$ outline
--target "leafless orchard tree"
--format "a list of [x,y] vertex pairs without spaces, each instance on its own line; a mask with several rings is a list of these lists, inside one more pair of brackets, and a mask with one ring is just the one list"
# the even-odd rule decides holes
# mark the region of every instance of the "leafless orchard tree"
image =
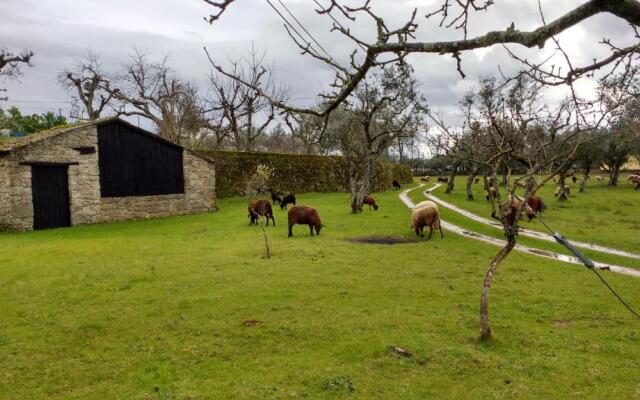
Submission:
[[640,66],[635,66],[618,74],[607,76],[600,81],[599,91],[606,108],[610,112],[608,121],[609,133],[603,140],[603,144],[599,149],[604,168],[609,174],[609,185],[617,185],[621,168],[632,155],[639,156],[640,150]]
[[203,126],[202,108],[200,104],[196,87],[180,78],[168,65],[167,56],[159,61],[149,61],[147,53],[137,50],[129,62],[123,66],[123,71],[115,77],[109,92],[118,102],[116,112],[121,115],[130,116],[139,116],[149,119],[156,125],[159,135],[178,144],[190,147],[194,146],[194,142],[201,139],[200,133]]
[[[276,117],[276,108],[271,100],[249,86],[260,87],[262,92],[268,93],[269,98],[282,102],[287,99],[287,91],[277,83],[273,68],[264,67],[266,52],[259,53],[252,47],[249,55],[238,60],[231,61],[231,73],[239,79],[233,79],[225,74],[220,73],[221,69],[213,60],[209,52],[205,50],[213,68],[209,78],[210,86],[210,97],[207,101],[209,119],[216,129],[229,135],[238,151],[254,151],[257,140],[265,134],[267,129]],[[250,86],[241,83],[248,82]]]
[[[533,104],[526,107],[504,104],[489,93],[480,97],[480,122],[491,132],[487,136],[490,155],[474,161],[481,164],[490,172],[495,183],[500,166],[506,171],[504,185],[510,195],[506,204],[497,205],[492,195],[491,200],[494,216],[502,221],[508,244],[493,258],[485,278],[481,299],[480,325],[482,338],[489,338],[491,334],[488,319],[488,299],[493,276],[499,264],[509,254],[516,244],[519,219],[527,199],[563,165],[560,160],[573,158],[576,148],[574,141],[577,133],[598,126],[592,118],[599,119],[593,108],[594,104],[579,98],[574,87],[576,81],[598,71],[605,74],[627,70],[633,65],[640,43],[637,28],[640,24],[640,2],[633,0],[589,0],[549,22],[545,20],[540,6],[540,14],[530,16],[541,21],[537,28],[529,31],[520,31],[513,23],[503,30],[489,32],[473,37],[468,37],[468,27],[473,13],[497,6],[491,0],[481,3],[476,0],[443,1],[441,7],[432,12],[425,12],[427,19],[438,18],[440,26],[459,30],[462,36],[460,40],[438,41],[421,41],[416,38],[419,26],[417,9],[398,27],[390,28],[384,18],[375,11],[370,0],[363,1],[360,6],[352,6],[338,0],[325,0],[317,10],[318,14],[334,21],[333,30],[355,45],[348,66],[340,65],[334,59],[323,56],[308,42],[287,31],[294,43],[302,52],[332,67],[337,73],[330,92],[323,95],[325,101],[322,109],[294,107],[270,96],[259,86],[219,67],[221,73],[247,86],[271,101],[274,106],[289,112],[306,113],[327,119],[330,112],[338,109],[358,88],[370,72],[386,65],[403,61],[407,55],[415,53],[429,53],[454,58],[459,75],[463,78],[462,54],[468,51],[502,44],[514,60],[521,63],[524,75],[541,85],[568,85],[571,93],[569,101],[557,110],[549,110],[542,115],[534,113]],[[614,15],[630,25],[630,30],[637,44],[621,48],[605,38],[601,43],[608,51],[608,55],[585,65],[576,65],[555,36],[599,14]],[[562,66],[548,62],[534,64],[517,54],[517,47],[543,49],[549,41],[563,60]],[[348,24],[358,17],[369,19],[377,34],[375,41],[369,42],[356,36]],[[242,0],[203,0],[216,10],[208,19],[212,24]],[[514,161],[527,166],[525,175],[510,185],[510,167]],[[516,207],[515,186],[521,180],[527,181],[524,199]],[[528,83],[519,89],[509,86],[515,96],[537,97],[522,91],[536,88]],[[557,169],[538,183],[534,179],[534,175],[554,164]],[[501,111],[500,107],[512,107],[507,111]],[[484,89],[495,90],[491,85]]]
[[[427,20],[439,17],[439,26],[462,31],[463,38],[458,40],[425,42],[417,40],[416,35],[419,24],[417,7],[404,23],[396,28],[389,28],[383,16],[377,14],[373,8],[371,0],[366,0],[359,6],[349,6],[338,0],[323,1],[326,5],[316,10],[319,15],[332,18],[335,22],[332,29],[354,44],[350,66],[339,65],[335,60],[325,57],[313,48],[311,43],[303,41],[287,30],[294,43],[300,48],[303,54],[309,55],[330,66],[336,70],[336,78],[332,85],[335,90],[323,96],[328,100],[322,110],[294,107],[276,99],[272,99],[275,106],[291,111],[311,113],[320,116],[325,116],[345,101],[372,69],[402,60],[410,53],[431,53],[454,58],[460,75],[464,78],[461,57],[462,52],[499,45],[515,45],[530,48],[544,48],[548,41],[552,41],[556,47],[565,57],[566,64],[563,69],[550,63],[531,64],[525,59],[518,56],[512,47],[506,47],[516,60],[521,60],[532,76],[546,84],[560,85],[565,84],[571,85],[577,80],[607,66],[625,67],[630,56],[637,52],[639,44],[619,49],[607,39],[600,42],[610,50],[610,55],[583,66],[573,65],[555,37],[559,34],[598,14],[611,14],[629,23],[633,34],[637,37],[636,29],[640,24],[640,3],[635,0],[590,0],[578,6],[551,22],[547,22],[542,14],[531,16],[541,20],[539,27],[530,31],[520,31],[512,24],[504,30],[488,32],[472,38],[468,38],[468,27],[472,13],[485,11],[490,7],[499,7],[492,1],[480,3],[476,0],[446,1],[435,11],[426,13]],[[355,36],[349,26],[340,23],[336,16],[349,21],[355,21],[356,17],[361,16],[370,20],[377,33],[375,42],[370,43]],[[204,0],[217,11],[207,19],[213,24],[236,3],[242,3],[242,0],[224,0],[220,1]],[[234,78],[270,98],[260,87],[227,72],[228,76]]]
[[295,146],[299,143],[301,153],[309,155],[321,153],[324,147],[322,141],[325,130],[324,121],[320,118],[313,115],[305,114],[286,114],[285,121],[290,133],[292,142],[292,152],[295,152]]
[[[591,137],[583,133],[591,132],[604,121],[603,115],[586,110],[577,110],[573,101],[568,99],[557,107],[549,105],[545,100],[544,86],[523,74],[516,79],[505,82],[494,79],[484,79],[477,91],[465,98],[471,122],[481,134],[476,137],[473,143],[477,150],[461,152],[456,140],[457,135],[440,120],[436,120],[442,137],[454,138],[445,142],[458,156],[482,168],[485,172],[485,188],[501,186],[507,199],[500,201],[500,192],[487,191],[492,217],[501,222],[507,239],[506,244],[493,259],[485,277],[481,299],[481,337],[485,339],[491,337],[489,322],[489,295],[494,275],[498,267],[514,248],[517,242],[519,222],[530,198],[548,181],[572,165],[578,150]],[[513,165],[517,165],[526,172],[515,178],[511,175]],[[576,123],[582,117],[593,122],[591,126]],[[505,179],[499,182],[498,171],[504,171]],[[445,153],[450,150],[444,146]],[[549,174],[541,175],[542,171]],[[467,137],[462,133],[461,138]]]
[[[32,51],[25,49],[17,53],[12,52],[5,48],[0,48],[0,79],[14,79],[20,76],[22,72],[20,68],[24,65],[31,66],[31,60],[34,55]],[[0,98],[0,101],[5,101],[9,98],[5,96]],[[6,92],[6,89],[0,88],[0,92]]]
[[[99,58],[92,50],[88,50],[84,58],[78,61],[74,67],[65,70],[60,73],[58,77],[59,83],[71,94],[73,101],[73,106],[79,114],[76,118],[81,120],[85,119],[90,121],[99,119],[113,100],[116,93],[111,87],[110,79],[108,75],[104,70]],[[86,111],[86,118],[83,116]]]
[[[409,140],[416,137],[421,131],[426,129],[426,107],[424,99],[417,89],[417,84],[409,65],[403,64],[396,66],[388,66],[377,71],[361,83],[338,112],[330,114],[329,122],[328,147],[333,143],[335,149],[347,157],[349,165],[352,213],[361,213],[364,195],[371,192],[375,172],[376,160],[399,140]],[[319,125],[317,131],[322,131],[321,118],[312,116]]]

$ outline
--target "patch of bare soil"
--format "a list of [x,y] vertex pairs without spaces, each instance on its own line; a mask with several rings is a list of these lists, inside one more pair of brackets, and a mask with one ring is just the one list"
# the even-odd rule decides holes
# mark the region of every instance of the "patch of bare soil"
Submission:
[[260,325],[264,322],[258,320],[252,319],[251,320],[247,320],[242,323],[243,326],[250,327]]
[[412,239],[403,237],[385,236],[367,236],[363,237],[349,238],[345,240],[353,243],[366,244],[382,244],[393,245],[398,244],[415,243],[419,241],[416,239]]

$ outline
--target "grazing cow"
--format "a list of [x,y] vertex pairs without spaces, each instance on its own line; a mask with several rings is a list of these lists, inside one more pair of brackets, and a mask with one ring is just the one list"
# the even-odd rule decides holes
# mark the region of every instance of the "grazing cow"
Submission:
[[401,187],[400,183],[398,181],[394,179],[392,182],[392,187],[393,185],[394,190],[399,190]]
[[296,205],[296,198],[294,194],[290,193],[283,197],[280,203],[280,206],[282,210],[287,209],[287,205],[290,204]]
[[270,190],[272,201],[274,205],[279,205],[282,201],[281,197],[279,195],[276,191]]
[[374,210],[378,210],[378,206],[374,198],[369,195],[365,195],[363,199],[363,205],[369,205],[369,207],[370,211],[371,210],[372,206]]
[[571,176],[571,178],[574,184],[575,184],[578,178],[575,176]]
[[430,177],[429,176],[425,176],[421,178],[421,181],[424,182],[428,182],[430,181]]
[[260,216],[266,216],[266,226],[270,225],[269,224],[269,219],[271,219],[273,223],[273,226],[275,226],[275,221],[274,217],[271,203],[267,200],[254,200],[249,204],[248,209],[250,221],[250,225],[254,224],[257,225]]
[[428,239],[430,239],[434,230],[437,229],[441,232],[441,238],[444,238],[442,230],[439,211],[437,207],[433,207],[428,205],[421,206],[423,207],[414,208],[412,215],[412,223],[411,227],[419,237],[424,237],[424,227],[427,226],[430,228]]
[[531,212],[527,212],[527,215],[529,222],[537,215],[535,214],[541,214],[542,210],[546,209],[546,204],[540,196],[534,195],[529,198],[527,205],[531,208]]
[[475,184],[479,183],[479,177],[475,177],[474,179],[474,183],[477,183]]
[[291,208],[288,213],[288,237],[293,236],[292,229],[293,225],[298,224],[309,226],[311,237],[313,235],[314,228],[318,236],[321,230],[324,226],[321,221],[317,211],[313,208],[307,206],[299,205]]
[[635,190],[637,191],[640,190],[640,175],[637,175],[633,174],[635,175],[630,175],[628,178],[628,180],[630,180],[632,184],[636,184]]
[[447,183],[449,179],[445,177],[438,177],[437,180],[438,182]]
[[[500,205],[500,210],[502,214],[505,218],[509,226],[511,226],[514,224],[518,209],[521,207],[523,199],[517,196],[514,199],[510,197],[506,200]],[[532,208],[527,204],[523,208],[523,212],[531,219],[535,214]],[[494,213],[491,215],[495,217]]]

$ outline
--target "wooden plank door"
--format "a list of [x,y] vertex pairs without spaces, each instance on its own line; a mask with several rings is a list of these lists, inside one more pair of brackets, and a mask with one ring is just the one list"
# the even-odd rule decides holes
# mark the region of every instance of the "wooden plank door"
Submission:
[[33,229],[47,229],[61,227],[66,227],[71,225],[70,216],[70,207],[68,183],[68,165],[50,165],[44,166],[32,165],[32,192],[34,216]]

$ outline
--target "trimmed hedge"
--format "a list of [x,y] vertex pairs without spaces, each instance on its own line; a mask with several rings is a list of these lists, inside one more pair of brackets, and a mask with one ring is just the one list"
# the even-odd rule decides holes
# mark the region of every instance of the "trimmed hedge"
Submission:
[[[198,152],[199,155],[214,162],[216,169],[216,189],[218,198],[240,196],[245,188],[246,181],[255,171],[258,164],[264,164],[274,168],[274,175],[269,185],[276,190],[283,192],[290,191],[294,193],[315,192],[331,192],[348,191],[349,183],[347,162],[344,157],[270,153],[219,151],[213,152]],[[392,180],[395,179],[402,183],[412,183],[412,175],[409,167],[384,161],[380,161],[376,167],[374,186],[376,191],[387,190],[392,186]]]

